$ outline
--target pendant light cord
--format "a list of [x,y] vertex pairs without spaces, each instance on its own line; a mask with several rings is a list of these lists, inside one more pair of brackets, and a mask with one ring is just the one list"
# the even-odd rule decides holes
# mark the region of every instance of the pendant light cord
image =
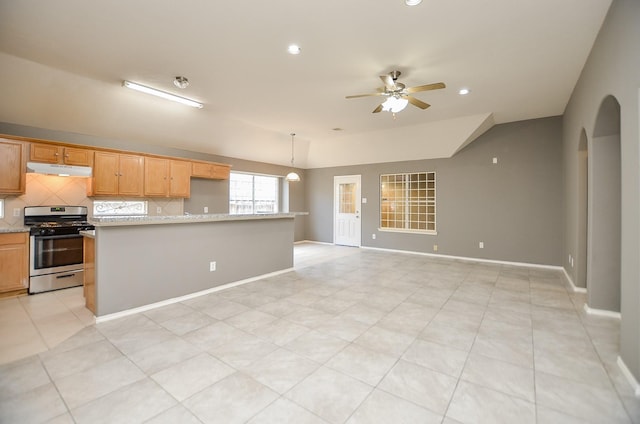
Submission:
[[292,149],[291,149],[292,151],[291,166],[294,167],[294,138],[296,134],[294,133],[290,133],[291,137],[292,137],[291,141]]

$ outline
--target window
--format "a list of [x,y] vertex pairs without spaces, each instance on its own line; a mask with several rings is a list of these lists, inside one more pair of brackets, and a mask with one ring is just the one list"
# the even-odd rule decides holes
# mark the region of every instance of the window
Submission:
[[111,216],[118,215],[120,216],[147,215],[147,201],[99,201],[97,200],[93,202],[93,216]]
[[401,231],[430,233],[435,234],[436,230],[436,187],[435,172],[422,172],[418,173],[385,174],[380,176],[380,229]]
[[238,173],[230,173],[230,180],[229,209],[229,214],[248,214],[271,213],[277,213],[279,209],[278,200],[278,190],[279,182],[278,177]]

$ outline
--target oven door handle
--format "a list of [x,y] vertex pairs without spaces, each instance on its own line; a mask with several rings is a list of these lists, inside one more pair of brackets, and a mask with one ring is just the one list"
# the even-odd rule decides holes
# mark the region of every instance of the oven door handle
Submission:
[[79,234],[71,234],[69,235],[34,235],[33,237],[38,240],[63,239],[70,238],[82,238],[83,236]]

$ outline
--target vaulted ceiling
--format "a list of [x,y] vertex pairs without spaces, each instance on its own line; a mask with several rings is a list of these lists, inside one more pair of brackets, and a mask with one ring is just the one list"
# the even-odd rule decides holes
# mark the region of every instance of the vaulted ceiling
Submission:
[[[327,0],[320,2],[291,1],[112,0],[100,2],[81,0],[0,0],[0,121],[287,165],[291,158],[291,132],[295,132],[295,166],[307,168],[450,156],[495,124],[562,114],[610,5],[611,0],[427,0],[411,8],[401,0]],[[399,80],[409,87],[443,81],[446,89],[415,93],[415,97],[432,105],[425,111],[411,105],[395,115],[388,112],[371,113],[380,102],[379,96],[345,100],[346,95],[371,93],[383,86],[379,76],[394,70],[403,72]],[[195,109],[122,88],[125,79],[202,101],[204,108]],[[175,76],[187,76],[191,84],[182,91],[172,84]],[[293,42],[301,47],[301,55],[290,55],[286,49]],[[472,92],[464,97],[457,92],[466,87]]]

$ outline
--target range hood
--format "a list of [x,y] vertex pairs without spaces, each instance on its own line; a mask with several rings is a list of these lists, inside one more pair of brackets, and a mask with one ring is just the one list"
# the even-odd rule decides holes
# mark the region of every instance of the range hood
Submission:
[[67,176],[90,177],[92,176],[92,168],[84,166],[74,166],[58,164],[52,164],[32,162],[27,162],[27,173],[34,173],[50,175]]

